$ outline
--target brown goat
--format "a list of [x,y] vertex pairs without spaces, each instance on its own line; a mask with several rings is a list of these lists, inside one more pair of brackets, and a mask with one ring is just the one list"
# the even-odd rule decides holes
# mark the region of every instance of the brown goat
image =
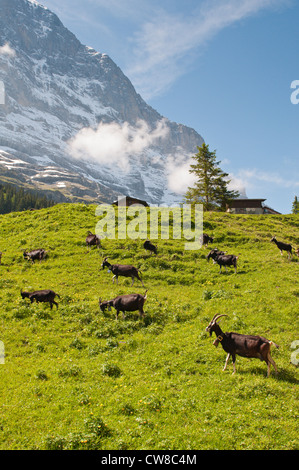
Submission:
[[119,312],[122,311],[124,317],[126,311],[131,312],[138,310],[141,317],[143,317],[144,313],[143,309],[144,303],[147,298],[146,291],[144,295],[138,294],[131,294],[121,295],[111,300],[107,301],[103,301],[99,298],[99,305],[103,313],[107,307],[109,311],[113,306],[116,310],[116,319],[118,319]]
[[275,363],[270,354],[270,349],[273,344],[277,349],[279,346],[263,337],[259,336],[247,335],[230,332],[225,334],[221,329],[217,321],[222,317],[229,316],[224,314],[218,315],[216,313],[206,329],[210,334],[211,337],[213,331],[217,337],[213,344],[217,347],[220,341],[224,351],[228,353],[223,371],[226,369],[230,357],[232,355],[234,374],[236,370],[235,367],[236,355],[249,358],[256,358],[266,362],[268,368],[267,371],[267,377],[269,377],[271,365],[272,364],[277,375],[277,368]]
[[88,234],[86,238],[86,244],[88,247],[93,246],[97,246],[99,249],[101,246],[101,241],[99,237],[95,234],[92,234],[92,232],[88,231]]
[[61,297],[52,290],[43,290],[31,292],[26,292],[21,290],[21,295],[23,299],[28,298],[31,302],[31,304],[34,300],[37,302],[48,302],[50,303],[50,307],[52,310],[53,304],[57,306],[55,307],[58,308],[58,303],[54,300],[56,296]]

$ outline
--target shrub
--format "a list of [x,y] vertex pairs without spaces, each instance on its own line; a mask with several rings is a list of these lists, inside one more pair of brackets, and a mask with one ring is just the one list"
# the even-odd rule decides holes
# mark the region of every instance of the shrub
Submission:
[[72,366],[69,368],[59,370],[58,375],[63,378],[72,377],[79,377],[77,376],[81,375],[81,368],[76,366]]
[[110,436],[111,435],[111,431],[103,421],[101,417],[99,416],[90,416],[89,418],[85,420],[85,427],[89,433],[101,438]]
[[79,338],[75,338],[77,339],[74,339],[70,345],[70,347],[80,350],[84,349],[86,346]]
[[120,368],[115,364],[109,363],[104,363],[102,367],[103,374],[108,376],[111,377],[119,377],[122,373]]
[[45,450],[52,450],[50,451],[57,450],[63,450],[65,446],[66,442],[66,441],[63,437],[57,436],[47,436],[45,439],[44,446]]
[[44,380],[48,380],[48,377],[45,371],[43,370],[38,370],[35,377],[37,378],[35,379]]

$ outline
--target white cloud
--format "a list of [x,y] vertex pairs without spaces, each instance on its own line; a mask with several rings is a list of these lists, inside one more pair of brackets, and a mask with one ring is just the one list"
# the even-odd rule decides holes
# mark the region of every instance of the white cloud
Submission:
[[177,156],[173,157],[168,157],[166,164],[166,169],[168,184],[168,189],[174,192],[182,195],[185,194],[189,186],[192,187],[196,181],[196,177],[192,174],[189,171],[192,160],[191,158],[186,161],[186,157],[182,156]]
[[129,160],[130,156],[137,155],[144,151],[152,145],[154,145],[157,140],[165,138],[169,131],[168,127],[165,120],[161,120],[157,125],[155,129],[150,129],[148,125],[143,121],[139,121],[134,127],[126,122],[121,124],[116,122],[108,124],[100,123],[96,129],[88,128],[81,129],[68,143],[68,150],[70,155],[77,159],[92,161],[107,166],[117,165],[125,171],[129,170]]
[[231,190],[237,191],[240,195],[240,197],[246,197],[246,187],[248,187],[248,185],[244,181],[242,178],[234,176],[235,175],[230,174],[229,176],[230,182],[228,185],[228,189]]
[[[241,169],[235,173],[229,173],[228,179],[229,179],[228,189],[238,191],[242,197],[246,197],[247,191],[248,190],[252,193],[258,193],[265,190],[269,191],[269,188],[276,188],[276,191],[287,189],[291,189],[298,190],[299,186],[299,182],[293,174],[292,177],[282,176],[275,172],[268,172],[255,168],[251,169]],[[175,158],[169,158],[166,165],[168,181],[168,188],[173,191],[179,194],[185,194],[189,186],[193,187],[196,180],[194,175],[189,173],[190,165],[192,161],[191,157],[188,161],[184,161],[184,157],[177,157]],[[256,198],[260,196],[260,194],[256,194]]]
[[6,43],[2,46],[0,46],[0,55],[7,55],[11,57],[15,57],[16,53],[14,49],[7,43]]
[[188,70],[190,65],[198,55],[200,50],[209,40],[223,29],[243,19],[256,14],[261,10],[285,4],[287,0],[209,0],[204,2],[200,9],[186,17],[176,14],[170,14],[165,11],[161,10],[149,20],[143,24],[139,31],[135,33],[133,40],[135,45],[131,62],[126,68],[126,72],[142,96],[147,99],[160,94],[164,91],[182,75]]
[[251,169],[241,169],[236,173],[230,174],[231,182],[230,189],[238,190],[242,195],[246,194],[246,190],[257,197],[263,196],[266,190],[267,194],[272,191],[294,190],[294,194],[299,189],[299,181],[294,174],[288,176],[286,175],[282,176],[282,175],[272,171],[267,172],[256,168]]

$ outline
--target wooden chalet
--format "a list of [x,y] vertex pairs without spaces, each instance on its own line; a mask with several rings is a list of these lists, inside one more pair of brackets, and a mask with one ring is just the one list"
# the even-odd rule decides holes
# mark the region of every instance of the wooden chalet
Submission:
[[227,212],[238,214],[281,214],[263,203],[267,200],[263,199],[255,198],[257,199],[243,198],[237,198],[232,201],[227,210]]
[[149,207],[148,203],[146,201],[136,198],[129,196],[125,196],[122,198],[120,198],[112,203],[113,205],[120,206],[124,206],[128,207],[134,204],[138,204],[142,205],[146,207]]

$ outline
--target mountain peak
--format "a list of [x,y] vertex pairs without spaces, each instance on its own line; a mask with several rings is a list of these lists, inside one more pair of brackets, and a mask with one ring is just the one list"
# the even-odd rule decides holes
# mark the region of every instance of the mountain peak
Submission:
[[[167,188],[168,159],[181,162],[189,157],[203,141],[201,137],[195,130],[169,121],[149,106],[135,90],[133,85],[109,56],[81,43],[62,23],[56,15],[35,0],[0,0],[0,46],[8,44],[15,53],[12,61],[0,53],[0,80],[5,84],[6,102],[0,106],[0,180],[9,179],[15,183],[55,193],[52,197],[91,201],[115,199],[117,195],[130,194],[153,203],[177,200],[179,196]],[[80,159],[70,152],[70,141],[82,150]]]
[[35,0],[26,0],[27,2],[33,4],[34,6],[41,7],[45,9],[46,9],[48,8],[44,6]]

